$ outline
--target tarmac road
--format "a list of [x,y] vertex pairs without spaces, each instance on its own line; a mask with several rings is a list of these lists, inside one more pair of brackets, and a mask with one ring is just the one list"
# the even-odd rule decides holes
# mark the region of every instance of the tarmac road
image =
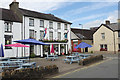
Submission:
[[73,71],[60,75],[59,75],[54,78],[118,78],[118,58],[116,57],[112,57],[99,63],[94,64],[90,66],[86,67]]

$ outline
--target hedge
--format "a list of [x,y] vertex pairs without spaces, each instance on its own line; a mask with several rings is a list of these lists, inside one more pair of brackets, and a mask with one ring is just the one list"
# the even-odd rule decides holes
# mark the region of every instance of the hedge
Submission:
[[17,70],[9,70],[2,72],[2,78],[3,80],[6,79],[4,80],[8,79],[13,80],[22,79],[20,80],[26,79],[24,80],[33,79],[42,79],[40,78],[44,79],[46,76],[58,73],[58,67],[55,65],[52,65],[48,66],[44,66],[46,67],[41,66],[41,67],[34,68],[30,69],[32,68],[28,68]]
[[92,56],[82,60],[79,62],[79,65],[83,65],[83,66],[88,64],[102,60],[103,60],[103,55],[95,55],[97,56]]

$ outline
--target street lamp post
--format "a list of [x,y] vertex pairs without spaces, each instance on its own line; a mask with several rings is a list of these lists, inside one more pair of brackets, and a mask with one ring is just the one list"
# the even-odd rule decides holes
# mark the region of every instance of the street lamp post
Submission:
[[[81,38],[82,36],[81,41],[82,41],[84,37],[83,35],[83,31],[82,28],[83,30],[83,25],[82,24],[78,24],[81,25],[82,29],[80,30],[82,31]],[[83,49],[83,54],[84,52],[84,47]]]
[[[82,31],[82,36],[81,40],[83,40],[83,30]],[[81,25],[82,29],[83,29],[83,25],[82,24],[78,24]]]

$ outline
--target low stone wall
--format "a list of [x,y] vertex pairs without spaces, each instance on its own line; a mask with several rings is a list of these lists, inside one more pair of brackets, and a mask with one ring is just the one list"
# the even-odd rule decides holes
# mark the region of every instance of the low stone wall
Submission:
[[83,65],[81,66],[87,65],[91,63],[97,62],[98,61],[103,60],[103,55],[95,55],[97,56],[92,56],[82,60],[79,62],[79,65]]
[[59,71],[58,72],[58,67],[55,65],[49,65],[51,66],[39,67],[31,69],[30,68],[17,70],[7,70],[4,72],[2,72],[2,80],[6,79],[5,80],[11,79],[9,80],[19,80],[17,79],[24,80],[29,80],[33,79],[37,80],[44,79],[46,76],[58,73]]
[[99,54],[103,53],[104,54],[110,54],[108,53],[112,54],[116,54],[115,53],[117,54],[120,53],[120,52],[116,51],[117,52],[111,51],[94,51],[94,53],[99,53],[97,54],[101,53]]

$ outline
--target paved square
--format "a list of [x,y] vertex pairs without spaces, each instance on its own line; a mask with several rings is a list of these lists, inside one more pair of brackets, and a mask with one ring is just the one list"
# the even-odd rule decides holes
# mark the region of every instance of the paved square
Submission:
[[59,72],[64,72],[74,69],[82,67],[83,66],[81,66],[77,64],[79,63],[75,62],[71,64],[67,63],[64,63],[63,59],[65,59],[65,56],[59,56],[59,58],[57,60],[53,61],[48,60],[48,61],[44,58],[35,58],[30,60],[37,63],[37,67],[39,64],[39,66],[43,66],[54,65],[54,64],[58,66],[59,68]]

